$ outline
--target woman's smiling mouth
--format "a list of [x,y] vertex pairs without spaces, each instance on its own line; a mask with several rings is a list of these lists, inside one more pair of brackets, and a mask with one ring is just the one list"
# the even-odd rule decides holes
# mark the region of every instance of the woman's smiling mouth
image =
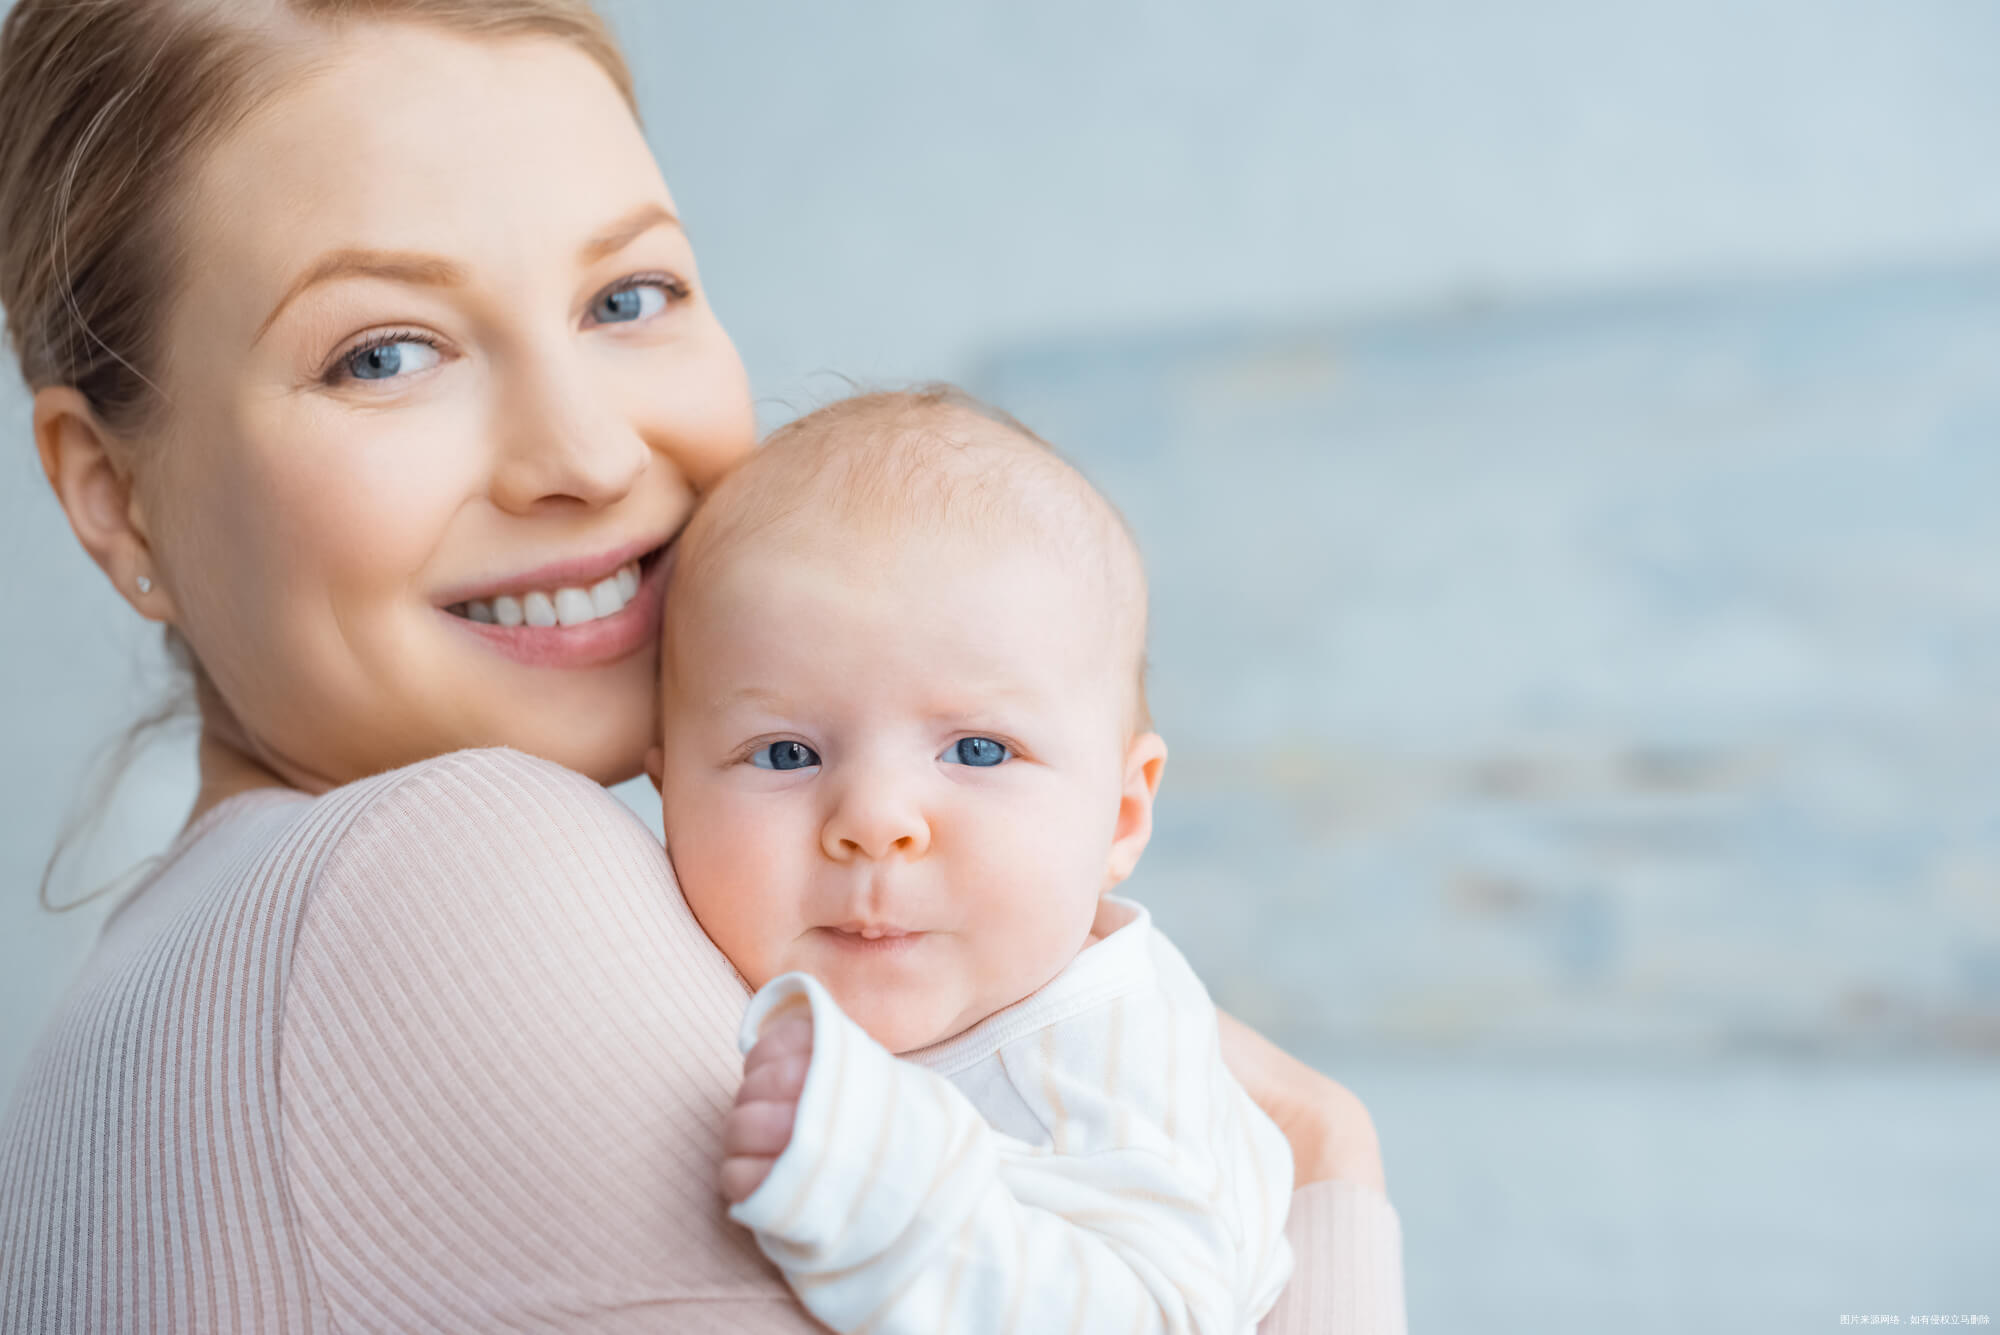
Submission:
[[475,622],[512,628],[526,624],[533,627],[572,626],[616,615],[637,595],[640,587],[640,562],[634,559],[591,587],[565,586],[546,591],[534,589],[449,605],[445,610]]
[[528,666],[567,668],[591,667],[622,660],[655,642],[660,628],[666,545],[636,554],[614,554],[612,558],[553,564],[439,607],[455,626],[478,637],[482,644]]

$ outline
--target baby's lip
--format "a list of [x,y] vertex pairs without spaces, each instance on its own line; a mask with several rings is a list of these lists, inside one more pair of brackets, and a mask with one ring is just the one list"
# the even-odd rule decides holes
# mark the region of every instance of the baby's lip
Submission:
[[825,930],[869,940],[882,940],[925,935],[921,930],[906,928],[892,923],[851,921],[843,923],[828,925]]

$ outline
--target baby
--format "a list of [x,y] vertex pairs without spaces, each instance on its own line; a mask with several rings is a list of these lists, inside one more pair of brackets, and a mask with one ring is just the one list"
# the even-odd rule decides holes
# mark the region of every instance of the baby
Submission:
[[1144,569],[1123,521],[1072,467],[1019,425],[950,390],[865,396],[831,405],[783,429],[709,497],[677,544],[662,651],[663,746],[650,758],[678,882],[703,927],[756,992],[744,1021],[745,1078],[725,1130],[724,1194],[811,1313],[837,1331],[1247,1331],[1271,1307],[1291,1269],[1283,1226],[1294,1177],[1287,1142],[1222,1066],[1214,1010],[1199,981],[1138,905],[1107,893],[1131,872],[1148,840],[1166,746],[1150,729],[1143,692],[1146,597]]

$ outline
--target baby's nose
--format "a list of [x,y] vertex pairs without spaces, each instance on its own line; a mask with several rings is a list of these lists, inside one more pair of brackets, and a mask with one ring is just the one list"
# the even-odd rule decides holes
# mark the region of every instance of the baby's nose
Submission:
[[885,788],[856,784],[845,793],[823,827],[822,844],[826,855],[836,860],[906,858],[920,857],[929,850],[931,835],[929,823],[918,803]]

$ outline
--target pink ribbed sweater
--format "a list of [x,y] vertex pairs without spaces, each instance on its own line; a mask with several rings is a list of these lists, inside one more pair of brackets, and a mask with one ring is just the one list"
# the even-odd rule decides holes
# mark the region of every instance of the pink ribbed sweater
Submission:
[[[153,877],[115,913],[32,1058],[0,1133],[0,1331],[587,1331],[791,1332],[815,1329],[743,1231],[727,1221],[714,1185],[720,1123],[741,1075],[733,1040],[747,992],[684,907],[659,844],[613,797],[580,776],[515,752],[476,750],[442,757],[316,797],[272,789],[231,798],[184,833]],[[1297,1192],[1288,1228],[1298,1272],[1263,1332],[1402,1335],[1400,1222],[1386,1198],[1368,1188],[1325,1182]]]

